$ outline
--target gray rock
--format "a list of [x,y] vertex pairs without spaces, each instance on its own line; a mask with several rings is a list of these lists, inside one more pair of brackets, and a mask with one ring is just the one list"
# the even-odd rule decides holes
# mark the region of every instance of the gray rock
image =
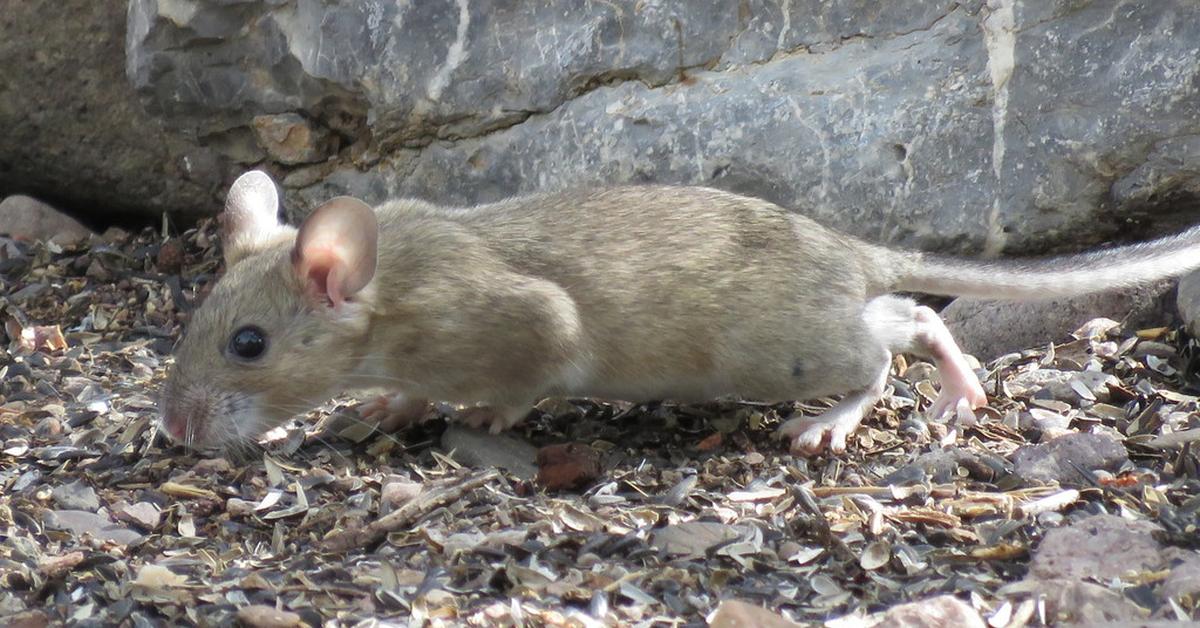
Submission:
[[161,509],[156,505],[150,502],[139,502],[134,504],[126,504],[116,512],[116,517],[122,521],[133,524],[146,531],[152,531],[156,529],[161,519]]
[[1168,560],[1161,546],[1151,534],[1160,528],[1146,521],[1129,521],[1113,515],[1097,515],[1075,523],[1069,527],[1049,530],[1035,552],[1030,564],[1030,576],[1042,579],[1077,579],[1117,577],[1129,571],[1161,569]]
[[105,540],[128,545],[139,541],[144,537],[135,531],[115,525],[108,517],[100,514],[78,510],[65,509],[45,512],[45,524],[50,528],[69,531],[77,535],[89,534],[96,539]]
[[740,537],[743,531],[738,527],[714,521],[687,521],[676,524],[671,524],[655,530],[650,540],[651,546],[669,554],[691,557],[703,556],[708,549]]
[[1116,386],[1121,384],[1120,380],[1111,374],[1095,371],[1066,371],[1055,369],[1041,368],[1019,373],[1005,381],[1005,386],[1013,396],[1024,397],[1045,395],[1052,399],[1070,403],[1077,403],[1082,399],[1089,401],[1107,401],[1111,395],[1109,385]]
[[21,474],[13,483],[9,489],[14,494],[18,494],[28,490],[36,486],[38,482],[42,479],[42,472],[37,469],[31,469]]
[[928,482],[939,483],[951,482],[960,479],[959,470],[964,469],[969,477],[983,481],[993,482],[1011,472],[1011,465],[1001,457],[992,454],[969,450],[952,448],[931,451],[920,455],[917,459],[884,477],[883,485],[904,485],[923,484]]
[[441,444],[444,450],[453,452],[453,458],[460,463],[472,467],[495,467],[504,469],[520,479],[531,480],[537,475],[537,468],[535,464],[537,449],[532,445],[509,434],[491,434],[485,430],[471,428],[451,423],[442,435]]
[[[1149,615],[1149,611],[1138,606],[1118,592],[1097,584],[1075,580],[1033,580],[1024,584],[1036,591],[1039,602],[1045,604],[1046,616],[1053,619],[1050,623],[1054,625],[1087,626],[1103,626],[1107,627],[1122,626],[1149,628],[1150,624],[1140,623]],[[1138,622],[1131,624],[1113,623],[1115,622]]]
[[4,140],[0,148],[0,197],[16,193],[29,194],[102,221],[120,213],[137,213],[156,218],[164,211],[196,214],[212,211],[220,205],[213,202],[224,176],[224,159],[199,137],[149,115],[124,73],[127,3],[84,0],[32,0],[6,3],[0,14],[0,129],[4,129]]
[[69,484],[59,486],[54,488],[51,493],[52,499],[60,508],[93,512],[99,509],[100,503],[96,493],[91,487],[79,480],[78,480]]
[[386,481],[382,484],[380,492],[380,508],[381,514],[385,514],[415,499],[423,490],[423,484],[400,479]]
[[1041,401],[1040,404],[1061,404],[1068,407],[1056,407],[1049,409],[1042,407],[1030,407],[1018,415],[1018,427],[1022,430],[1032,429],[1037,431],[1056,430],[1066,430],[1071,424],[1073,420],[1072,416],[1069,412],[1069,405],[1061,402]]
[[1043,443],[1021,447],[1011,454],[1015,474],[1027,483],[1046,483],[1055,482],[1067,486],[1084,484],[1087,478],[1080,477],[1080,472],[1099,470],[1117,470],[1128,458],[1124,446],[1107,435],[1096,433],[1071,433]]
[[1192,555],[1184,558],[1182,562],[1174,566],[1163,584],[1162,593],[1165,598],[1177,600],[1184,596],[1190,596],[1194,599],[1200,592],[1200,555],[1193,553]]
[[76,220],[53,207],[32,197],[21,195],[14,195],[0,200],[0,234],[6,234],[19,239],[64,242],[86,239],[91,231]]
[[740,628],[746,626],[755,626],[761,628],[798,628],[802,625],[792,621],[780,614],[763,607],[743,601],[731,599],[726,599],[721,602],[709,621],[709,628]]
[[1011,302],[958,298],[940,312],[943,319],[964,351],[986,361],[1008,353],[1070,340],[1070,334],[1088,321],[1098,317],[1108,318],[1121,322],[1129,330],[1169,324],[1173,319],[1173,280],[1138,288],[1065,299],[1025,302]]
[[[327,172],[308,171],[285,191],[292,208],[301,212],[335,193],[353,193],[374,202],[386,195],[411,194],[446,202],[482,202],[530,190],[588,183],[644,181],[700,183],[761,196],[872,240],[983,254],[1084,246],[1123,230],[1125,216],[1169,219],[1199,187],[1200,120],[1186,103],[1194,98],[1200,45],[1200,5],[1184,0],[1129,5],[1113,0],[1044,3],[917,1],[865,5],[851,0],[779,4],[750,0],[735,13],[716,3],[569,2],[519,6],[499,1],[380,3],[368,0],[322,1],[130,0],[125,70],[149,109],[161,115],[183,147],[205,146],[212,163],[244,162],[257,154],[249,129],[256,114],[298,114],[346,145]],[[1169,231],[1173,225],[1150,224],[1147,232]]]
[[872,628],[939,628],[951,626],[966,628],[986,628],[987,625],[977,611],[968,604],[948,594],[895,606],[885,613],[879,623],[873,624]]

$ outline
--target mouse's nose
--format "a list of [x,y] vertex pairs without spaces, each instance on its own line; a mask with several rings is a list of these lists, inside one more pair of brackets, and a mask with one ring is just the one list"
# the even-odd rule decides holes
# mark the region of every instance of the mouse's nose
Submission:
[[162,421],[163,430],[167,430],[167,434],[174,442],[184,442],[184,438],[187,434],[187,419],[178,414],[163,414]]
[[186,415],[182,413],[165,413],[162,417],[162,426],[173,441],[180,443],[184,443],[187,435],[189,421]]

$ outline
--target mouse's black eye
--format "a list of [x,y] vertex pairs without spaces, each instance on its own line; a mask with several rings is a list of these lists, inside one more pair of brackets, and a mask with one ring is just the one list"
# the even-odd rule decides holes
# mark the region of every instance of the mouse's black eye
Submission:
[[267,343],[265,333],[257,327],[251,326],[246,326],[235,331],[230,340],[229,351],[238,358],[245,360],[252,360],[261,356],[265,351]]

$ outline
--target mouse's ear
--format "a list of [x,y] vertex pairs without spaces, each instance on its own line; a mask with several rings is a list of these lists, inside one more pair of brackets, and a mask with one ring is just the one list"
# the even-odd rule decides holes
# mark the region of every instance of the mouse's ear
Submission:
[[345,196],[332,199],[312,212],[300,228],[292,254],[294,269],[308,295],[336,307],[366,286],[375,274],[377,260],[378,222],[374,210],[364,202],[352,197]]
[[264,171],[254,170],[242,174],[232,185],[227,197],[224,211],[220,216],[222,232],[221,236],[226,265],[230,266],[258,248],[278,234],[281,224],[278,219],[279,199],[275,183]]

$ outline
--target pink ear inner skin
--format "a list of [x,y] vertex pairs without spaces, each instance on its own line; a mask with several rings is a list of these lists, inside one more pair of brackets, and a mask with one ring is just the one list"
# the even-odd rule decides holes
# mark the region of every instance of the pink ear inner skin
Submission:
[[326,301],[335,307],[339,306],[345,299],[344,282],[345,264],[337,252],[327,247],[308,246],[304,249],[296,248],[293,259],[297,273],[304,283],[306,293],[315,300]]
[[372,280],[377,264],[378,223],[373,209],[363,201],[350,197],[339,197],[329,201],[312,212],[300,229],[293,252],[293,264],[306,289],[315,292],[315,296],[337,306],[366,286]]

